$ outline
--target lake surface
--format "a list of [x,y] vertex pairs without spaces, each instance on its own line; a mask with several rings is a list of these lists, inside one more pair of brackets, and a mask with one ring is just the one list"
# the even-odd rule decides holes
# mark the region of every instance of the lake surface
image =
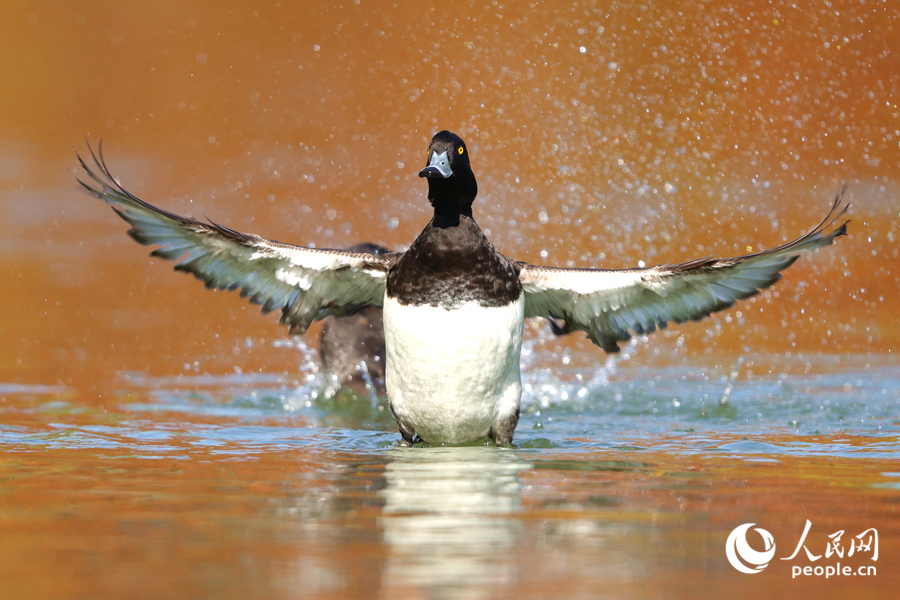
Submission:
[[[805,544],[819,560],[800,555],[789,561],[775,560],[755,581],[754,592],[780,597],[799,591],[840,598],[863,588],[870,597],[892,597],[897,580],[900,421],[897,417],[898,368],[890,364],[856,364],[837,369],[821,356],[808,374],[745,379],[677,368],[600,370],[596,381],[573,383],[542,371],[528,371],[517,449],[477,446],[457,448],[401,448],[385,407],[376,400],[326,396],[324,378],[313,371],[304,380],[268,375],[150,377],[126,372],[100,407],[66,386],[0,385],[3,415],[0,429],[4,564],[0,572],[8,597],[396,597],[676,597],[684,595],[743,595],[747,578],[726,563],[725,542],[733,527],[752,522],[773,534],[779,559],[792,555],[807,519],[813,524]],[[877,527],[879,555],[857,553],[840,560],[823,556],[832,534],[842,530],[845,555],[852,537]],[[877,567],[876,577],[792,578],[791,568],[838,564]]]
[[[695,4],[425,6],[420,3],[315,3],[309,7],[201,2],[175,5],[16,3],[0,25],[5,90],[0,101],[0,598],[894,598],[900,586],[900,258],[896,244],[900,222],[900,66],[893,42],[900,19],[886,4],[835,3],[813,7],[717,1]],[[167,209],[289,242],[336,248],[367,240],[402,250],[430,219],[424,185],[416,176],[432,133],[447,127],[466,139],[480,186],[474,216],[503,253],[537,264],[619,268],[754,251],[793,239],[818,222],[845,181],[852,199],[850,236],[795,263],[773,289],[712,318],[635,339],[611,358],[578,334],[556,339],[541,320],[526,325],[523,408],[514,447],[403,448],[383,399],[335,394],[318,368],[317,328],[297,339],[234,294],[209,292],[126,237],[126,225],[107,207],[77,190],[75,154],[102,138],[109,168],[130,191]]]

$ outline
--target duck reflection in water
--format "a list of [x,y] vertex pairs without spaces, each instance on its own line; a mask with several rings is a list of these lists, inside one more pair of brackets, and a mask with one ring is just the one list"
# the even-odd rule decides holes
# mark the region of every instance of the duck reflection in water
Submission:
[[385,597],[396,597],[391,590],[419,590],[426,593],[426,597],[467,599],[492,597],[492,590],[500,589],[518,579],[517,564],[512,558],[523,537],[522,520],[510,517],[522,511],[520,473],[533,468],[512,451],[480,446],[441,448],[395,448],[385,468],[386,487],[380,492],[385,502],[379,522],[389,552],[384,577]]

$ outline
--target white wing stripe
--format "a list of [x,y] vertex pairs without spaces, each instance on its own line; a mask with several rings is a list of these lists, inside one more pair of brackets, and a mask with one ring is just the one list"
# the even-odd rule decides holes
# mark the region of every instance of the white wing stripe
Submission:
[[308,291],[311,286],[309,279],[301,275],[293,273],[285,269],[281,268],[275,271],[275,277],[279,280],[291,286],[296,286]]

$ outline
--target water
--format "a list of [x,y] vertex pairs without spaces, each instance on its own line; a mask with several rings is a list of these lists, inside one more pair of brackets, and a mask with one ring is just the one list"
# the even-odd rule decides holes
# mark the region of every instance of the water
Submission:
[[[114,394],[98,407],[63,386],[0,386],[4,542],[6,579],[29,597],[156,597],[170,593],[201,597],[392,597],[483,598],[507,595],[530,597],[668,597],[694,588],[698,579],[717,591],[741,595],[742,577],[727,564],[724,549],[729,531],[743,522],[754,522],[772,533],[787,557],[808,518],[814,526],[806,544],[821,556],[832,532],[846,530],[846,540],[870,527],[879,528],[880,560],[844,559],[844,564],[877,566],[879,585],[892,581],[900,531],[894,517],[900,482],[900,423],[896,416],[897,366],[860,363],[836,370],[827,356],[812,364],[811,374],[747,379],[733,373],[715,377],[679,366],[653,371],[608,364],[574,383],[571,372],[525,371],[526,390],[516,449],[401,447],[383,400],[330,394],[314,366],[300,379],[263,374],[161,377],[121,372]],[[790,566],[817,565],[802,557],[770,565],[756,583],[774,594],[792,581]],[[829,598],[856,588],[853,580],[810,579],[802,584]]]
[[[815,357],[823,372],[738,379],[738,372],[714,376],[701,369],[678,367],[633,369],[608,363],[587,377],[570,369],[524,371],[522,413],[515,440],[521,449],[585,449],[618,448],[666,450],[683,454],[727,449],[738,452],[883,458],[898,459],[892,442],[900,431],[895,402],[900,392],[900,368],[889,364],[850,364],[846,357],[839,358],[845,367],[835,370],[833,357]],[[380,451],[397,441],[386,399],[336,392],[314,365],[302,379],[266,374],[152,377],[139,373],[121,373],[117,391],[100,407],[79,403],[76,393],[62,386],[2,385],[0,393],[7,416],[44,423],[47,429],[0,425],[0,441],[12,449],[35,447],[84,448],[123,447],[150,453],[156,445],[167,452],[176,447],[203,446],[227,453],[255,454],[295,446],[328,446],[333,443],[361,451]],[[730,440],[748,438],[793,437],[797,441],[786,445],[733,444]],[[873,441],[859,446],[840,443],[841,436]],[[528,364],[532,351],[527,343],[523,362]],[[836,443],[823,445],[821,436],[834,437]]]

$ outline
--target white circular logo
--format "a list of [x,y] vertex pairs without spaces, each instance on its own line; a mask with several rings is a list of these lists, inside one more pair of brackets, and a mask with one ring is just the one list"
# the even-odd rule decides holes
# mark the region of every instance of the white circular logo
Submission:
[[759,552],[750,547],[746,538],[748,531],[755,523],[746,523],[735,528],[730,534],[726,542],[726,555],[731,565],[740,572],[751,574],[761,572],[773,558],[775,553],[775,543],[772,534],[761,528],[755,528],[764,541],[765,551]]

